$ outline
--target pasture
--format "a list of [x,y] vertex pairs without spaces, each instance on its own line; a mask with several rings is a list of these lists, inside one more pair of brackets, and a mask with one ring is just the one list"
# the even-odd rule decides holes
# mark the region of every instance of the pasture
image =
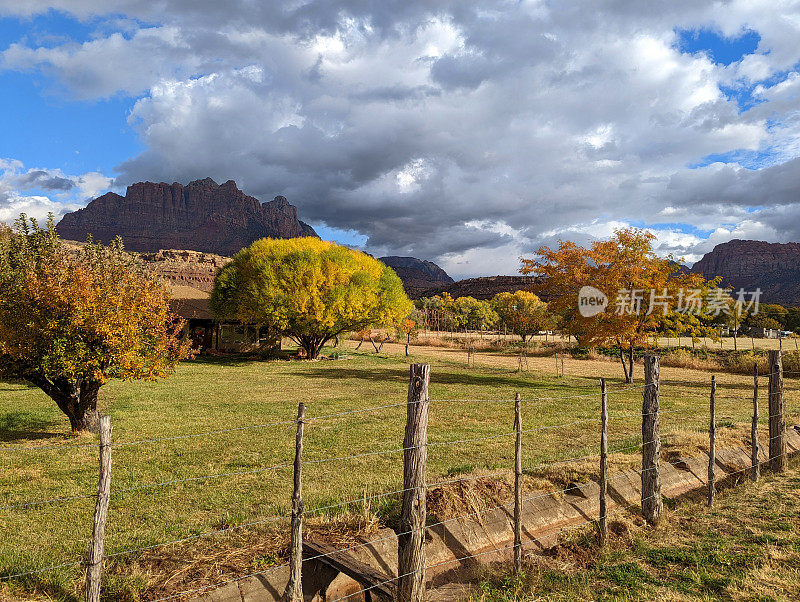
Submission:
[[[411,357],[404,358],[402,345],[387,343],[380,354],[354,350],[354,341],[342,342],[347,359],[308,362],[227,357],[203,357],[181,364],[173,377],[153,383],[112,381],[101,392],[100,409],[111,416],[114,440],[111,505],[107,537],[107,596],[115,600],[151,599],[260,570],[280,561],[286,544],[285,518],[290,506],[292,459],[297,402],[306,402],[308,419],[305,443],[304,495],[310,530],[331,530],[340,537],[397,521],[398,496],[373,497],[402,487],[402,446],[409,361],[431,363],[428,483],[510,469],[513,459],[513,404],[503,403],[522,393],[524,429],[565,425],[524,435],[524,462],[527,489],[563,488],[568,481],[597,477],[596,461],[580,458],[598,453],[599,376],[609,378],[611,471],[639,465],[641,388],[623,384],[618,362],[566,359],[566,377],[555,378],[549,357],[530,357],[526,371],[517,371],[517,358],[509,354],[481,352],[469,368],[462,350],[414,345]],[[95,437],[71,438],[66,420],[39,390],[17,383],[0,384],[0,530],[0,576],[83,559],[89,539],[97,478]],[[705,451],[707,443],[709,372],[663,367],[661,375],[662,432],[665,461]],[[718,447],[747,442],[752,402],[752,377],[718,374]],[[37,573],[0,584],[0,595],[63,600],[79,600],[80,568],[70,566]],[[258,524],[213,536],[126,554],[134,550],[250,522]],[[786,378],[785,396],[791,425],[800,399],[795,380]],[[542,469],[539,465],[574,458],[578,459]],[[490,477],[502,486],[511,476]],[[642,367],[637,364],[637,383],[641,385]],[[448,512],[445,505],[430,512]]]

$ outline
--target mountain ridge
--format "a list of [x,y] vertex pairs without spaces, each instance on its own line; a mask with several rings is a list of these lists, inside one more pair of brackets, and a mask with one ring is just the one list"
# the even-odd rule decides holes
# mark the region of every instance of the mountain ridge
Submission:
[[283,196],[277,196],[271,201],[264,203],[240,190],[232,179],[219,185],[209,177],[184,185],[177,182],[169,183],[139,182],[128,186],[124,196],[109,192],[93,200],[84,208],[65,214],[55,228],[64,239],[83,240],[89,235],[103,243],[121,235],[127,249],[138,252],[156,252],[162,249],[179,249],[226,255],[232,255],[256,240],[266,237],[287,238],[317,235],[312,227],[297,218],[297,209]]
[[762,292],[760,301],[793,306],[800,305],[800,243],[795,242],[783,243],[771,243],[763,241],[740,239],[735,239],[717,245],[692,266],[691,271],[702,275],[707,279],[722,277],[722,286],[731,286],[736,291],[742,288],[749,292],[759,287]]

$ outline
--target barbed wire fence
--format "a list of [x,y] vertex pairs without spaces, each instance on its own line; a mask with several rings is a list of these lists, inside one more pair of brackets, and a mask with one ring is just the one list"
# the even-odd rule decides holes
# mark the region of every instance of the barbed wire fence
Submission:
[[[84,499],[96,500],[92,534],[88,557],[0,576],[0,580],[8,581],[62,568],[83,566],[86,572],[85,599],[89,602],[100,601],[103,561],[206,538],[250,527],[291,519],[289,562],[217,583],[172,594],[153,602],[185,597],[253,577],[289,569],[289,577],[283,600],[302,601],[302,568],[309,563],[396,538],[398,543],[397,576],[366,586],[339,599],[348,598],[374,590],[389,591],[400,601],[421,601],[425,596],[426,571],[480,556],[513,551],[514,570],[521,571],[523,546],[592,523],[598,526],[601,542],[608,540],[607,518],[638,506],[645,521],[654,525],[661,519],[663,508],[660,477],[662,440],[677,434],[661,434],[661,416],[694,413],[690,410],[660,410],[660,385],[699,384],[695,381],[660,381],[658,356],[648,355],[645,359],[645,384],[609,388],[604,378],[600,380],[601,411],[599,418],[580,419],[561,424],[522,428],[523,403],[597,397],[599,392],[561,396],[502,399],[429,399],[430,366],[423,364],[411,364],[407,401],[306,417],[304,404],[299,404],[297,419],[158,438],[112,443],[109,418],[102,418],[99,444],[4,447],[2,452],[25,453],[54,449],[98,448],[99,467],[97,493],[25,501],[0,507],[1,512]],[[115,496],[168,486],[291,469],[293,484],[291,516],[271,516],[149,545],[104,554],[104,540],[110,501]],[[242,471],[230,471],[148,483],[123,488],[111,488],[111,461],[112,449],[256,429],[296,426],[295,460]],[[523,505],[535,500],[572,491],[575,485],[526,497],[522,496],[524,473],[590,459],[599,459],[599,514],[577,523],[532,537],[527,533],[523,542]],[[302,469],[306,466],[390,454],[403,454],[403,488],[303,510]],[[406,406],[405,438],[402,447],[326,458],[303,459],[303,435],[307,423]],[[401,517],[398,531],[388,536],[303,557],[303,521],[308,516],[392,496],[401,496]],[[724,479],[746,471],[754,482],[758,480],[762,463],[779,473],[787,470],[786,415],[783,392],[784,376],[800,373],[783,371],[780,350],[769,352],[769,372],[760,376],[754,366],[750,465],[734,472],[725,472]],[[457,520],[474,519],[484,513],[513,507],[513,544],[428,565],[425,556],[425,532]],[[428,442],[428,417],[430,404],[465,403],[514,404],[513,431],[479,437]],[[514,466],[494,472],[426,483],[427,450],[506,438],[514,438]],[[514,477],[514,500],[431,523],[426,522],[426,498],[431,489],[475,480],[510,475]],[[599,452],[525,467],[522,453],[523,435],[600,423]],[[637,504],[619,504],[615,510],[608,511],[608,483],[631,476],[629,472],[608,476],[608,455],[638,450],[642,450],[641,497]],[[608,422],[631,418],[642,419],[642,442],[608,450]],[[708,503],[713,504],[716,491],[715,452],[717,386],[712,375],[709,391]],[[609,414],[607,401],[609,395],[639,389],[643,395],[642,412]],[[759,380],[767,378],[768,413],[764,419],[759,416]],[[763,462],[757,431],[764,420],[769,426],[767,462]],[[677,466],[702,456],[664,463]],[[736,395],[722,398],[738,402]]]

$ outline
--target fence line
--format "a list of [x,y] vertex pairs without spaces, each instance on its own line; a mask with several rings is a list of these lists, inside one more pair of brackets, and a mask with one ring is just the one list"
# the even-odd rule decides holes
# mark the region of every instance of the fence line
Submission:
[[[171,541],[105,554],[106,559],[177,544],[253,526],[289,519],[286,515],[271,517],[198,534]],[[76,560],[15,574],[2,576],[0,580],[8,580],[52,570],[85,564],[86,560]],[[513,501],[508,502],[430,524],[424,528],[436,527],[453,521],[474,516],[509,506]],[[405,489],[388,492],[309,510],[307,514],[314,513],[341,506],[362,502],[366,500],[402,493]],[[306,561],[315,560],[336,553],[344,552],[388,540],[402,534],[396,534],[372,540],[331,552],[310,557]],[[172,596],[172,598],[237,581],[253,576],[261,575],[288,566],[281,564],[259,572]],[[507,470],[487,475],[481,475],[428,484],[429,489],[437,486],[505,474],[513,471]],[[574,486],[562,489],[554,490],[523,498],[523,502],[530,501],[568,492],[574,489]],[[573,461],[592,458],[598,455],[594,454],[589,456],[577,457],[522,469],[531,470],[537,468],[544,468]],[[674,465],[701,458],[702,455],[691,458],[664,463]],[[609,478],[608,482],[630,476],[629,472],[623,472]],[[609,454],[629,449],[641,447],[642,443],[609,451]],[[737,471],[725,474],[724,478],[753,468],[749,466]],[[170,598],[159,598],[158,600],[165,600]],[[764,461],[760,465],[768,463]]]
[[[188,439],[242,431],[280,426],[287,426],[297,424],[295,419],[236,427],[187,434],[112,443],[114,448]],[[65,443],[56,445],[42,446],[0,446],[0,452],[37,452],[58,449],[77,449],[96,448],[98,443],[76,444]],[[402,402],[365,408],[356,409],[319,416],[312,416],[306,419],[308,422],[397,407],[405,406],[407,402]],[[448,402],[475,403],[514,403],[514,399],[434,399],[429,399],[429,403]],[[549,396],[523,397],[521,401],[546,401],[563,400],[596,396],[596,392],[564,396]],[[609,392],[625,391],[644,388],[650,385],[635,385],[608,389]]]
[[[296,419],[236,427],[187,434],[114,443],[114,448],[154,443],[188,439],[242,431],[280,426],[287,426],[296,424]],[[47,446],[16,446],[0,447],[0,451],[14,451],[31,452],[58,449],[69,449],[94,448],[98,446],[95,442],[87,444],[63,444]],[[403,406],[407,404],[403,402],[365,408],[355,409],[336,413],[306,418],[308,422],[390,408]]]
[[[252,474],[290,467],[290,463],[251,470],[216,474],[172,480],[126,488],[112,490],[111,496],[164,486],[209,479]],[[0,510],[14,509],[84,499],[95,499],[97,494],[84,494],[74,496],[62,497],[19,503],[6,506],[0,506]],[[477,438],[428,443],[426,447],[434,447],[469,442],[476,442],[515,435],[515,432]],[[371,455],[395,453],[413,448],[402,448],[349,456],[328,458],[303,462],[309,464],[363,457],[365,455]],[[528,471],[555,465],[592,458],[595,454],[556,461],[550,463],[522,469]],[[526,433],[556,428],[561,428],[580,423],[595,422],[594,418],[561,425],[546,426],[520,431]],[[623,448],[612,450],[608,453],[615,453],[641,446],[641,443]],[[450,481],[443,481],[436,484],[455,483],[465,479],[457,479]],[[475,479],[486,478],[487,475],[475,476]],[[508,469],[496,474],[504,474],[512,470]],[[406,490],[398,490],[392,493],[401,493]],[[677,436],[675,433],[661,436]],[[350,502],[333,505],[348,505]],[[361,501],[360,497],[352,503]],[[380,497],[391,493],[374,496]]]
[[[566,527],[555,529],[543,535],[535,537],[527,536],[528,542],[539,541],[547,537],[584,527],[590,523],[594,523],[614,515],[618,513],[627,511],[636,506],[640,506],[640,503],[661,494],[655,494],[638,502],[620,505],[613,511],[602,514],[596,519],[592,518],[588,518],[580,523]],[[516,546],[512,544],[499,548],[494,548],[490,550],[436,563],[425,567],[427,569],[434,568],[489,554],[494,554],[512,549]],[[401,576],[398,576],[359,590],[347,595],[332,600],[343,600],[371,590],[377,587],[388,584],[399,579]],[[726,472],[722,478],[727,479],[736,474],[746,471],[751,470],[754,466],[748,466],[739,470],[732,472]],[[667,462],[667,464],[677,464],[674,462]],[[701,458],[701,455],[691,459]],[[613,478],[620,478],[623,474]],[[158,600],[164,600],[169,598],[163,598]],[[764,464],[763,461],[758,464]]]

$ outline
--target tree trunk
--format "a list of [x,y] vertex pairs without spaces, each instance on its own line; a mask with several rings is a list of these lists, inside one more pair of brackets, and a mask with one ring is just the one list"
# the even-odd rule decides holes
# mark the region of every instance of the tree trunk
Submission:
[[619,355],[623,369],[626,383],[630,383],[630,380],[627,366],[626,361],[624,355],[624,351],[620,345],[620,355]]
[[626,384],[633,384],[634,349],[632,343],[628,351],[628,359],[625,358],[625,353],[620,343],[620,358],[623,368]]
[[629,357],[628,364],[629,362],[628,374],[628,378],[626,383],[631,384],[634,382],[633,369],[634,371],[634,348],[632,343],[629,350]]
[[321,350],[330,338],[312,337],[302,337],[304,338],[295,339],[306,354],[306,359],[312,360],[317,358]]
[[91,380],[84,380],[74,381],[63,379],[52,381],[41,375],[30,375],[25,379],[39,387],[50,397],[54,400],[61,411],[68,417],[73,433],[89,431],[98,432],[97,400],[101,383]]

